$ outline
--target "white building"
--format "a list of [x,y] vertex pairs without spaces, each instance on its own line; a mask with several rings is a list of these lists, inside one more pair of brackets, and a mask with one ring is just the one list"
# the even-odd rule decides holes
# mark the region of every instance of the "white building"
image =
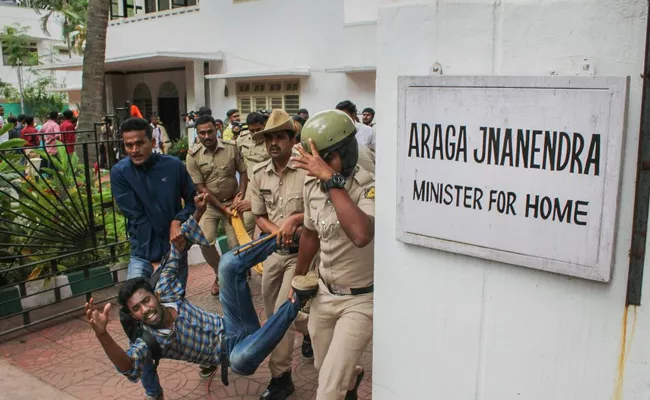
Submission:
[[[144,115],[155,113],[160,114],[172,137],[177,137],[182,127],[180,115],[208,104],[216,118],[224,118],[228,109],[239,108],[244,115],[253,110],[282,107],[294,115],[300,107],[314,111],[334,107],[340,100],[351,99],[359,108],[374,107],[375,77],[375,22],[347,23],[344,0],[328,1],[309,0],[259,1],[213,0],[179,2],[134,0],[114,2],[111,20],[109,24],[106,55],[107,85],[107,106],[109,111],[129,100],[139,106]],[[79,59],[53,67],[65,70],[80,70],[82,64]]]
[[[26,34],[30,37],[30,50],[37,53],[41,64],[51,64],[60,62],[78,61],[82,58],[70,51],[61,39],[61,24],[57,17],[50,18],[47,27],[50,35],[45,34],[41,28],[41,19],[42,15],[29,8],[16,6],[14,2],[6,1],[0,1],[0,32],[7,26],[15,27],[17,25],[27,28]],[[58,87],[53,90],[69,92],[69,104],[73,107],[80,103],[81,73],[75,71],[71,72],[63,71],[44,72],[54,74]],[[9,65],[5,52],[3,50],[0,66],[0,81],[11,84],[18,90],[18,75],[15,67]],[[34,75],[30,73],[30,66],[23,66],[23,85],[27,85],[34,79]],[[7,103],[6,99],[0,99],[0,103]]]

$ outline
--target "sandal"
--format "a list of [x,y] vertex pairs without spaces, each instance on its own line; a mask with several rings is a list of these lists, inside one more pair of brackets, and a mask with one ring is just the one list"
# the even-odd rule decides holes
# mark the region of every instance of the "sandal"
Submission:
[[214,282],[211,289],[211,294],[214,296],[218,296],[220,291],[218,277]]
[[360,385],[363,379],[365,374],[365,370],[362,370],[357,376],[355,385],[353,389],[346,392],[345,400],[357,400],[358,396],[357,392]]

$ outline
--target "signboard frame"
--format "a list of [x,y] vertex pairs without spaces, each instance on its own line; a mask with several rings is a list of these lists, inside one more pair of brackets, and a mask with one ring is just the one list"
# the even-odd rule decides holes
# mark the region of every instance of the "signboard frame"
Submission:
[[[602,282],[610,282],[615,250],[615,243],[622,164],[622,154],[625,143],[625,125],[627,114],[627,102],[629,87],[629,77],[579,76],[564,77],[556,76],[399,76],[398,80],[397,167],[397,214],[396,239],[404,243],[540,270]],[[590,90],[607,91],[610,97],[609,120],[607,136],[603,138],[602,145],[607,151],[604,161],[603,185],[602,196],[603,200],[597,262],[593,265],[584,265],[531,255],[520,252],[512,252],[413,232],[409,232],[405,219],[407,213],[405,197],[412,194],[413,182],[406,179],[407,158],[411,121],[407,121],[407,96],[410,88],[468,88],[497,89],[510,88],[535,89]]]

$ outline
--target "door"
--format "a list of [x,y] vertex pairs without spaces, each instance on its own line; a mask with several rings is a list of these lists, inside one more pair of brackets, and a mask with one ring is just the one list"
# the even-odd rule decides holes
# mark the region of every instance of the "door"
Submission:
[[180,138],[180,118],[179,97],[165,97],[163,98],[158,98],[158,114],[163,125],[166,129],[172,142]]

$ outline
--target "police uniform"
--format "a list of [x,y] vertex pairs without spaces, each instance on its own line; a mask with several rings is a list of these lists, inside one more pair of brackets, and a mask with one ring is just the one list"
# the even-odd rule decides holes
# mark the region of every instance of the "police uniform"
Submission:
[[[372,339],[373,323],[373,301],[374,241],[362,248],[356,247],[342,229],[333,204],[329,197],[329,193],[322,190],[320,181],[313,177],[307,177],[304,188],[305,209],[304,222],[306,228],[317,232],[320,242],[320,254],[318,291],[311,304],[308,326],[313,345],[315,366],[319,372],[317,399],[322,400],[344,399],[345,395],[359,359]],[[369,216],[374,217],[374,176],[361,167],[357,166],[351,176],[347,178],[345,188],[354,202]]]
[[[245,130],[237,139],[236,144],[239,151],[247,166],[248,171],[253,171],[253,167],[259,163],[268,160],[270,157],[267,151],[266,146],[264,141],[255,142],[252,138],[252,136],[248,130]],[[255,228],[255,215],[251,212],[245,212],[243,216],[243,220],[245,228],[249,236],[253,239]],[[248,189],[244,197],[248,200],[251,200],[250,189]],[[250,176],[248,180],[252,179]]]
[[[253,213],[257,216],[266,215],[269,220],[279,227],[291,215],[302,213],[304,209],[303,194],[303,189],[306,173],[302,170],[293,168],[289,163],[280,174],[276,173],[273,161],[270,159],[255,166],[248,191],[251,195]],[[267,258],[264,264],[264,272],[262,276],[262,293],[266,314],[269,319],[279,307],[286,302],[291,288],[291,280],[294,274],[297,260],[297,247],[287,250],[279,250]],[[295,322],[295,330],[292,326],[270,356],[269,367],[273,377],[277,377],[290,370],[296,329],[304,335],[308,335],[307,324],[307,315],[301,312]]]
[[[187,169],[192,179],[195,184],[203,184],[209,192],[213,194],[218,200],[226,206],[231,205],[234,197],[238,192],[239,187],[236,177],[236,172],[243,173],[247,171],[246,165],[240,155],[235,145],[218,139],[218,145],[214,152],[208,149],[200,143],[193,145],[188,152],[186,163]],[[218,266],[218,254],[214,245],[216,240],[219,223],[223,224],[227,237],[228,243],[231,248],[238,246],[237,237],[228,217],[209,203],[200,223],[200,227],[211,245],[210,247],[200,247],[203,255],[207,262],[216,270]]]
[[367,147],[359,143],[359,154],[357,164],[366,170],[374,175],[375,171],[375,156],[373,152]]

